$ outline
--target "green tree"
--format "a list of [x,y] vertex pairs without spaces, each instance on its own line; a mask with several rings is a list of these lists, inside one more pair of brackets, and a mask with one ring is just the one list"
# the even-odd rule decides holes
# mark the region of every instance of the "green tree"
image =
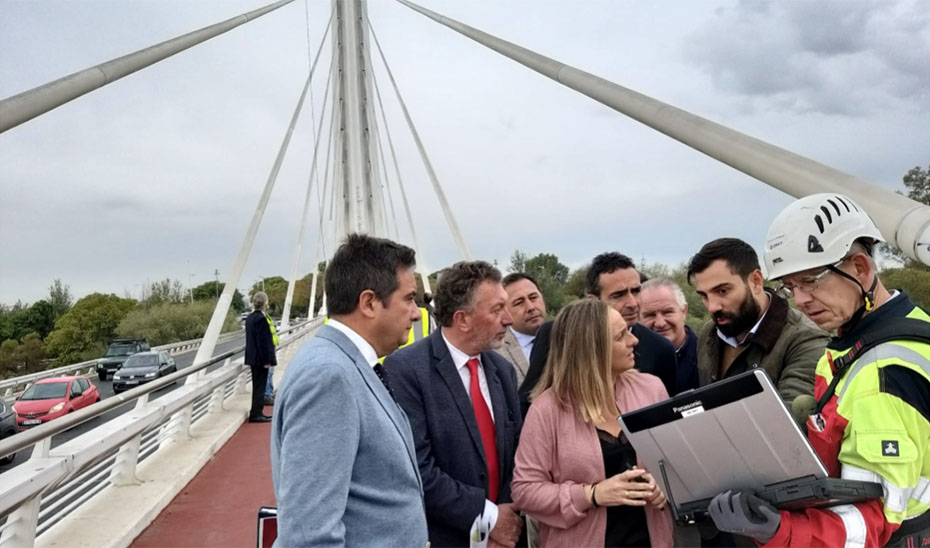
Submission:
[[40,371],[46,367],[44,362],[46,355],[44,343],[37,333],[30,333],[23,337],[22,342],[12,339],[3,342],[0,346],[0,374],[4,378],[10,378]]
[[267,313],[272,316],[280,316],[282,312],[286,294],[288,282],[281,276],[264,277],[263,280],[254,284],[250,291],[250,296],[259,291],[264,291],[268,297],[269,303]]
[[883,270],[880,276],[883,283],[888,289],[899,289],[905,291],[917,305],[925,310],[930,311],[930,269],[920,268],[901,267]]
[[[567,301],[564,286],[568,279],[569,268],[560,262],[556,255],[547,253],[541,253],[524,261],[524,272],[534,277],[538,284],[547,306],[547,310],[550,316],[557,314]],[[515,256],[520,252],[514,252]]]
[[[164,303],[150,307],[137,307],[126,314],[121,320],[115,330],[116,336],[128,338],[146,338],[151,347],[203,337],[213,313],[217,301],[212,300],[199,300],[192,303]],[[235,311],[229,310],[221,331],[226,332],[239,328]]]
[[[200,285],[192,289],[191,293],[195,301],[206,300],[215,300],[223,291],[225,287],[225,283],[212,280]],[[243,296],[237,288],[234,292],[231,305],[236,314],[241,314],[249,309],[243,299]]]
[[29,333],[34,333],[38,334],[40,338],[45,338],[54,329],[55,321],[55,312],[53,306],[47,301],[41,300],[36,302],[26,310],[20,313],[16,318],[15,323],[18,324],[21,335],[15,338],[21,338]]
[[78,362],[99,356],[105,349],[107,344],[115,336],[115,330],[119,323],[137,304],[134,300],[121,298],[111,294],[94,293],[77,301],[71,309],[55,322],[55,330],[50,333],[46,340],[48,352],[57,358],[58,365]]
[[[930,165],[926,169],[916,166],[908,171],[904,176],[902,181],[905,188],[907,197],[926,205],[930,205]],[[904,265],[904,267],[930,270],[930,267],[912,259],[895,247],[887,244],[883,244],[880,249],[883,254]],[[898,191],[899,195],[905,193]]]
[[70,291],[70,287],[64,284],[60,279],[56,278],[53,283],[49,288],[49,296],[47,300],[51,304],[53,311],[55,321],[66,313],[73,304],[73,298]]
[[526,267],[527,257],[526,253],[519,250],[515,250],[510,258],[510,264],[507,270],[512,273],[526,272]]

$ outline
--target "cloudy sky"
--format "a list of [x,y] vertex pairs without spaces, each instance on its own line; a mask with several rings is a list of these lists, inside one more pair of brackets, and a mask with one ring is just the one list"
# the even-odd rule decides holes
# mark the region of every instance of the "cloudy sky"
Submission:
[[[0,135],[0,304],[41,299],[54,279],[61,278],[78,297],[97,291],[139,296],[142,283],[171,277],[194,285],[228,275],[272,165],[329,14],[329,1],[299,1],[92,93]],[[369,15],[474,256],[506,264],[513,250],[556,253],[568,266],[579,266],[601,251],[618,250],[640,260],[678,264],[711,238],[739,236],[760,249],[768,223],[791,198],[525,68],[390,0],[369,0]],[[423,6],[650,96],[888,188],[899,188],[902,175],[913,166],[930,166],[930,0],[811,2],[520,0],[423,0]],[[77,0],[40,2],[0,0],[0,99],[60,77],[265,5],[262,1]],[[309,110],[303,114],[239,287],[245,289],[261,276],[287,274],[297,235],[313,146]],[[432,271],[459,258],[379,60],[374,61],[422,248],[420,259]],[[313,87],[314,119],[320,120],[330,50],[327,42]],[[311,268],[319,218],[313,213],[301,263],[301,275]],[[409,243],[409,232],[402,221],[399,237]]]

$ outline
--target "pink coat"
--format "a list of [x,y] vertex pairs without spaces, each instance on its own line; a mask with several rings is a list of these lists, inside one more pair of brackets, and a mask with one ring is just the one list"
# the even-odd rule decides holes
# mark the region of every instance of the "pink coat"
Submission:
[[[594,426],[584,422],[576,410],[561,407],[550,388],[532,403],[521,432],[512,484],[512,494],[515,505],[540,522],[540,542],[542,547],[604,547],[606,531],[606,508],[594,508],[585,496],[583,485],[596,483],[606,478],[600,443]],[[632,370],[620,376],[615,385],[615,393],[621,414],[667,399],[667,393],[661,381],[655,376]],[[661,511],[646,505],[647,524],[653,547],[671,547],[673,526],[668,509]]]

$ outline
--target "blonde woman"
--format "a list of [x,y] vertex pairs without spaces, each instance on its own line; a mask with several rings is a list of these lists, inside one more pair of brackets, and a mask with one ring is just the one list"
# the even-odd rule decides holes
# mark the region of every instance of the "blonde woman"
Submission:
[[542,378],[531,396],[532,403],[524,424],[517,453],[512,492],[515,505],[540,522],[540,543],[541,547],[672,546],[672,521],[665,507],[666,500],[652,475],[638,466],[634,450],[620,430],[617,419],[620,414],[666,399],[668,394],[659,378],[635,370],[633,349],[638,342],[620,314],[601,301],[589,299],[570,304],[561,311],[553,325],[550,354]]

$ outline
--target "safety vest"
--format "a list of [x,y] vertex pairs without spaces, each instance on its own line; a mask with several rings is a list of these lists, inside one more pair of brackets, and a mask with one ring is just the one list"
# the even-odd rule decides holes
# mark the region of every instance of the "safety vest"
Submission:
[[279,345],[279,340],[273,320],[269,317],[267,313],[264,313],[265,318],[269,326],[272,337],[272,341],[275,346]]
[[[926,520],[930,509],[930,419],[924,407],[927,395],[923,392],[930,384],[930,344],[911,340],[895,340],[870,348],[854,359],[845,374],[835,383],[835,392],[826,402],[821,412],[810,417],[807,424],[809,440],[831,476],[845,479],[876,482],[883,486],[883,499],[804,512],[782,513],[782,523],[771,544],[778,546],[884,546],[895,531],[913,519]],[[816,367],[815,397],[821,399],[834,379],[835,363],[850,352],[860,350],[855,347],[838,350],[828,348]],[[884,306],[910,307],[907,317],[930,323],[930,317],[903,295],[898,295]]]
[[[427,337],[430,334],[431,328],[429,311],[425,308],[421,307],[419,309],[420,314],[420,318],[413,323],[408,334],[408,340],[398,348],[402,348],[412,344],[415,342]],[[329,319],[328,316],[324,321],[324,323],[328,323]],[[383,356],[379,361],[383,361]]]

